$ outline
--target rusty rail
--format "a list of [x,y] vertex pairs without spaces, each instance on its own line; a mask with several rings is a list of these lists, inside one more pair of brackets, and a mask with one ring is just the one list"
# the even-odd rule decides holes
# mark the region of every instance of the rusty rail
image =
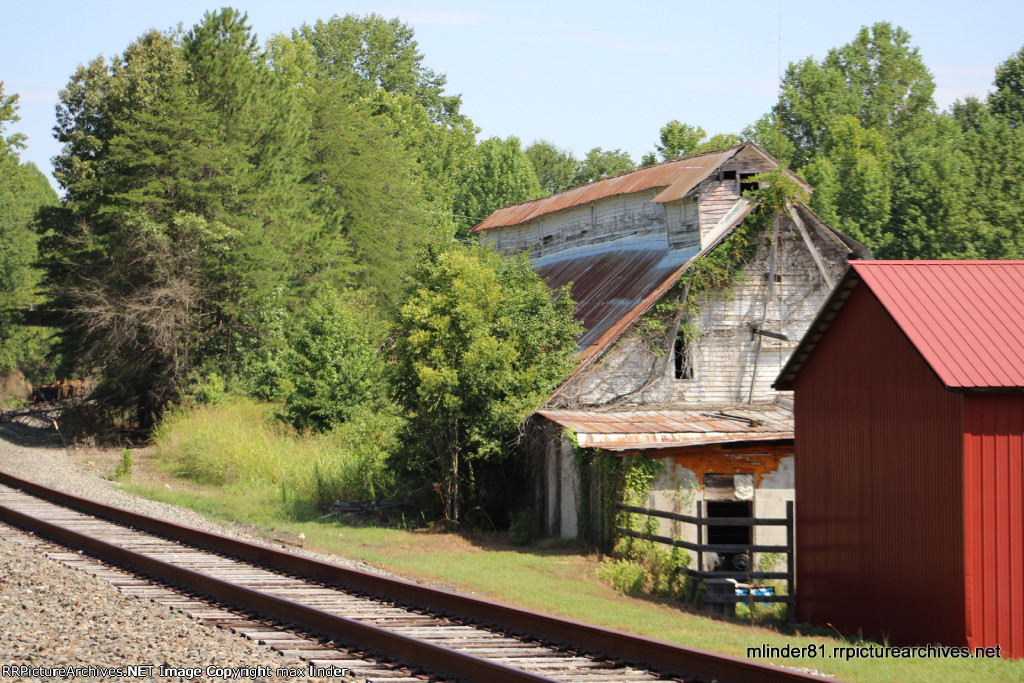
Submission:
[[[368,573],[96,503],[0,472],[0,483],[94,516],[271,568],[440,613],[444,613],[471,622],[497,626],[506,631],[523,632],[540,639],[648,668],[687,680],[695,678],[743,682],[820,681],[829,679],[575,621]],[[178,567],[167,569],[156,566],[154,559],[130,557],[125,550],[94,539],[69,537],[76,532],[56,528],[12,510],[0,509],[0,517],[46,536],[66,536],[67,540],[115,563],[128,564],[150,573],[167,572],[165,580],[175,583],[190,582],[191,589],[226,598],[255,610],[282,618],[331,635],[363,644],[425,667],[469,680],[535,681],[547,679],[478,658],[434,646],[370,626],[267,596],[258,599],[244,594],[246,589]]]

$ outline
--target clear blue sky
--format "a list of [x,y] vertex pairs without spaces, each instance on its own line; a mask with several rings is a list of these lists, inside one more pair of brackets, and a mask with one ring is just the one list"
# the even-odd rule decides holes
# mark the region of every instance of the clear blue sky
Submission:
[[[277,33],[336,14],[377,12],[412,24],[427,66],[448,76],[448,92],[463,95],[463,111],[482,129],[480,137],[517,135],[524,143],[545,138],[580,155],[595,146],[625,149],[635,160],[653,148],[660,126],[673,119],[700,126],[710,133],[738,131],[761,116],[775,101],[778,83],[780,6],[782,18],[782,65],[811,56],[821,59],[829,48],[849,42],[861,26],[884,20],[908,29],[937,82],[935,98],[941,109],[965,95],[984,96],[991,86],[995,67],[1024,44],[1024,2],[926,2],[813,2],[769,0],[715,3],[674,0],[670,2],[535,2],[531,0],[500,4],[460,1],[375,5],[370,2],[274,1],[251,0],[232,4],[246,12],[261,41]],[[59,146],[52,137],[58,93],[79,63],[118,53],[149,28],[191,27],[219,3],[184,0],[163,5],[135,0],[0,0],[0,77],[7,93],[19,93],[22,121],[11,128],[28,136],[28,149],[21,155],[48,173]]]

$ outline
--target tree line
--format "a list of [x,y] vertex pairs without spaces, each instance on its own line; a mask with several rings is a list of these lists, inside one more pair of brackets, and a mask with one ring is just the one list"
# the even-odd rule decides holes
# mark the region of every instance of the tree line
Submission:
[[[505,491],[517,426],[562,378],[573,362],[575,327],[567,294],[553,300],[523,260],[503,261],[470,245],[470,227],[501,207],[636,169],[627,152],[596,147],[580,158],[543,139],[524,146],[516,137],[477,140],[478,128],[461,111],[461,96],[445,93],[446,78],[426,67],[410,26],[375,15],[334,17],[258,43],[244,13],[228,8],[208,13],[189,30],[149,31],[110,59],[99,57],[78,68],[60,94],[55,135],[63,145],[53,173],[65,192],[60,201],[37,168],[18,159],[25,140],[2,132],[17,116],[17,95],[0,96],[0,371],[96,378],[93,424],[149,431],[169,406],[216,396],[215,386],[280,404],[280,417],[302,431],[322,431],[369,414],[391,415],[398,442],[390,464],[429,491],[434,484],[453,520],[492,491]],[[754,140],[817,187],[809,203],[826,221],[870,246],[878,256],[901,258],[1004,258],[1024,255],[1018,173],[1024,158],[1024,49],[999,67],[988,99],[967,99],[940,113],[933,101],[934,81],[905,30],[879,22],[821,58],[790,64],[783,79],[781,104],[738,133],[708,133],[678,120],[665,124],[642,165]],[[52,332],[17,325],[16,311],[28,304],[46,309]]]

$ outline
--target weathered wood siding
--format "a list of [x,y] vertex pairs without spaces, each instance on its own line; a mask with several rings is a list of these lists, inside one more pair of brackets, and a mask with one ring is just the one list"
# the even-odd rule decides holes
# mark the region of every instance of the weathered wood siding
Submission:
[[[802,238],[789,220],[783,222],[780,243],[781,258],[771,300],[766,302],[771,246],[766,244],[738,281],[726,291],[710,297],[697,319],[691,321],[699,333],[686,349],[693,369],[693,379],[676,379],[672,348],[665,354],[665,336],[627,332],[605,355],[560,391],[550,405],[555,408],[609,405],[649,405],[685,403],[725,404],[748,400],[756,357],[757,369],[752,400],[769,402],[778,394],[770,386],[830,292]],[[845,251],[812,229],[810,236],[835,278],[842,271]],[[760,326],[763,317],[766,330],[787,335],[788,342],[753,333],[752,326]]]
[[[698,198],[700,210],[699,223],[702,240],[706,239],[708,235],[741,197],[741,177],[745,174],[757,174],[771,170],[775,167],[769,160],[750,150],[744,150],[721,166],[719,170],[699,184],[691,194]],[[736,176],[730,180],[724,178],[730,172]]]
[[[650,201],[659,191],[651,191],[608,198],[595,203],[544,216],[526,225],[492,229],[481,234],[481,241],[504,253],[526,252],[533,260],[572,248],[600,244],[628,238],[636,239],[664,240],[665,248],[669,248],[669,213],[664,205]],[[673,209],[680,221],[672,234],[677,243],[697,244],[694,210],[692,206],[684,217],[678,209]],[[692,231],[693,235],[684,235],[683,225],[686,219]],[[693,202],[679,202],[675,204],[693,204]]]

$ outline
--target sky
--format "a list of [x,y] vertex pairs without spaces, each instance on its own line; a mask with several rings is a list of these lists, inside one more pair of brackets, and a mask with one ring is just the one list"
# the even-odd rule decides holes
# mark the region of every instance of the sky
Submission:
[[[708,133],[737,133],[772,107],[777,98],[780,66],[809,57],[821,59],[829,49],[850,42],[861,27],[884,20],[907,30],[936,81],[935,100],[941,110],[968,94],[983,97],[991,88],[995,68],[1024,45],[1024,3],[1009,1],[849,2],[770,0],[707,3],[684,0],[627,3],[622,1],[485,3],[464,0],[418,3],[407,0],[328,2],[317,0],[239,0],[232,5],[244,11],[261,42],[275,34],[336,15],[377,13],[412,25],[427,67],[447,75],[447,94],[462,94],[462,110],[480,129],[479,138],[517,136],[526,144],[543,138],[582,157],[593,147],[625,150],[636,160],[654,148],[660,127],[674,119],[703,128]],[[58,95],[79,64],[123,52],[127,45],[150,28],[190,27],[220,3],[179,0],[168,5],[131,0],[0,0],[0,77],[6,94],[18,93],[22,120],[4,132],[22,132],[29,138],[21,159],[33,162],[49,175],[60,146],[52,137]]]

